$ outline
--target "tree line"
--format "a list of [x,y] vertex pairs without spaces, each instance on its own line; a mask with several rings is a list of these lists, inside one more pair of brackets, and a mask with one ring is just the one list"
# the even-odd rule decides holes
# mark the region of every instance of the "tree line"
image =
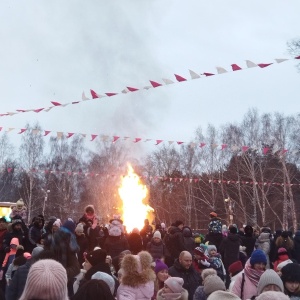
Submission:
[[[81,216],[84,208],[88,204],[94,204],[97,213],[105,224],[114,214],[120,213],[121,201],[118,194],[121,176],[127,173],[127,162],[131,163],[136,173],[142,178],[142,182],[147,185],[149,192],[149,203],[155,210],[155,218],[157,222],[173,223],[175,219],[180,219],[193,228],[206,230],[210,211],[216,211],[224,223],[236,223],[239,227],[246,223],[255,226],[269,226],[274,229],[279,228],[297,230],[299,225],[300,175],[299,165],[300,153],[300,115],[286,116],[279,113],[260,115],[256,109],[250,109],[240,123],[229,123],[219,128],[209,124],[207,130],[197,129],[192,143],[180,145],[161,145],[141,159],[133,158],[129,146],[121,142],[97,141],[96,150],[92,151],[88,149],[82,136],[64,137],[51,137],[47,146],[39,124],[26,125],[27,130],[23,133],[20,149],[16,151],[5,132],[0,139],[0,158],[2,168],[0,182],[0,201],[15,201],[22,197],[27,207],[29,221],[37,214],[44,213],[47,218],[53,215],[62,219],[69,217],[77,219]],[[245,145],[251,147],[245,151],[240,150]],[[223,150],[219,149],[221,144],[228,145]],[[199,143],[206,143],[205,147],[199,147]]]

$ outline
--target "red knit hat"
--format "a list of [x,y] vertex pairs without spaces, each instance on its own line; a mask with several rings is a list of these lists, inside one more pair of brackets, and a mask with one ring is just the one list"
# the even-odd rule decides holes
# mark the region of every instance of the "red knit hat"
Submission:
[[235,262],[230,265],[228,269],[229,273],[231,273],[233,276],[243,270],[243,266],[240,260],[239,260]]
[[210,215],[212,217],[217,217],[217,213],[215,212],[211,212]]

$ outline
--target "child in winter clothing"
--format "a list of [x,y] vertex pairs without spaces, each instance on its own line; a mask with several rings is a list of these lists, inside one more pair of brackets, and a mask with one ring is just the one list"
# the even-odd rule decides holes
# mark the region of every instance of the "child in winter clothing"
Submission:
[[278,268],[277,268],[280,263],[289,259],[289,256],[287,250],[285,248],[281,247],[280,249],[279,247],[277,254],[277,258],[274,262],[273,264],[274,268],[275,271],[278,272]]
[[207,251],[208,253],[208,260],[201,260],[201,264],[202,264],[207,267],[214,268],[217,272],[217,274],[223,281],[224,279],[225,272],[221,256],[218,252],[217,254],[217,249],[215,245],[208,245]]
[[157,259],[161,259],[165,256],[166,248],[161,238],[161,234],[160,231],[155,231],[152,238],[150,242],[148,242],[146,250],[150,253],[154,260]]
[[183,288],[184,281],[182,278],[178,277],[170,277],[165,281],[164,286],[165,287],[158,291],[157,296],[157,300],[172,300],[170,299],[177,300],[187,300],[188,298],[188,292],[187,290]]
[[11,242],[10,243],[10,250],[6,255],[2,264],[2,270],[6,271],[7,269],[14,259],[17,251],[17,247],[19,246],[19,242],[18,238],[12,238]]

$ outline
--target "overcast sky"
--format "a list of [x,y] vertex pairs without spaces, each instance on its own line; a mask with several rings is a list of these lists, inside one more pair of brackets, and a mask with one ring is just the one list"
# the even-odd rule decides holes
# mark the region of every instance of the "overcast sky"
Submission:
[[[228,70],[234,62],[246,70],[213,76],[136,92],[83,102],[38,113],[30,112],[7,117],[0,117],[0,126],[6,128],[23,128],[28,121],[32,124],[38,121],[44,130],[136,137],[190,142],[199,126],[206,128],[208,123],[219,126],[228,122],[239,122],[250,107],[257,108],[261,113],[278,111],[287,115],[299,112],[300,75],[295,68],[297,61],[292,60],[263,69],[259,68],[246,69],[245,59],[258,63],[274,63],[276,58],[290,58],[286,44],[289,40],[300,37],[300,0],[283,1],[259,0],[246,1],[234,0],[204,1],[200,0],[180,1],[175,0],[79,1],[44,0],[10,1],[1,0],[0,18],[1,32],[0,62],[1,86],[0,113],[12,112],[18,109],[28,109],[52,106],[50,101],[65,103],[82,100],[82,91],[90,98],[90,88],[101,94],[108,92],[120,92],[127,86],[141,88],[150,84],[149,79],[163,84],[162,77],[175,81],[174,73],[190,79],[189,69],[201,74],[205,72],[216,73],[216,67],[222,67]],[[19,136],[16,130],[10,133],[10,140],[17,143]]]

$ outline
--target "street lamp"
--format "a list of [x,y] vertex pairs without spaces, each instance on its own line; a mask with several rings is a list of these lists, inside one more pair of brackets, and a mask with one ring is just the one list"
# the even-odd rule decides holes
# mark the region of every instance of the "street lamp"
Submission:
[[232,202],[232,199],[229,197],[223,200],[228,204],[229,222],[229,225],[232,225],[233,223],[233,206],[234,206]]
[[45,209],[47,198],[48,200],[48,195],[50,192],[50,190],[46,190],[48,191],[45,191],[45,195],[44,199],[43,208],[42,215],[44,216]]

